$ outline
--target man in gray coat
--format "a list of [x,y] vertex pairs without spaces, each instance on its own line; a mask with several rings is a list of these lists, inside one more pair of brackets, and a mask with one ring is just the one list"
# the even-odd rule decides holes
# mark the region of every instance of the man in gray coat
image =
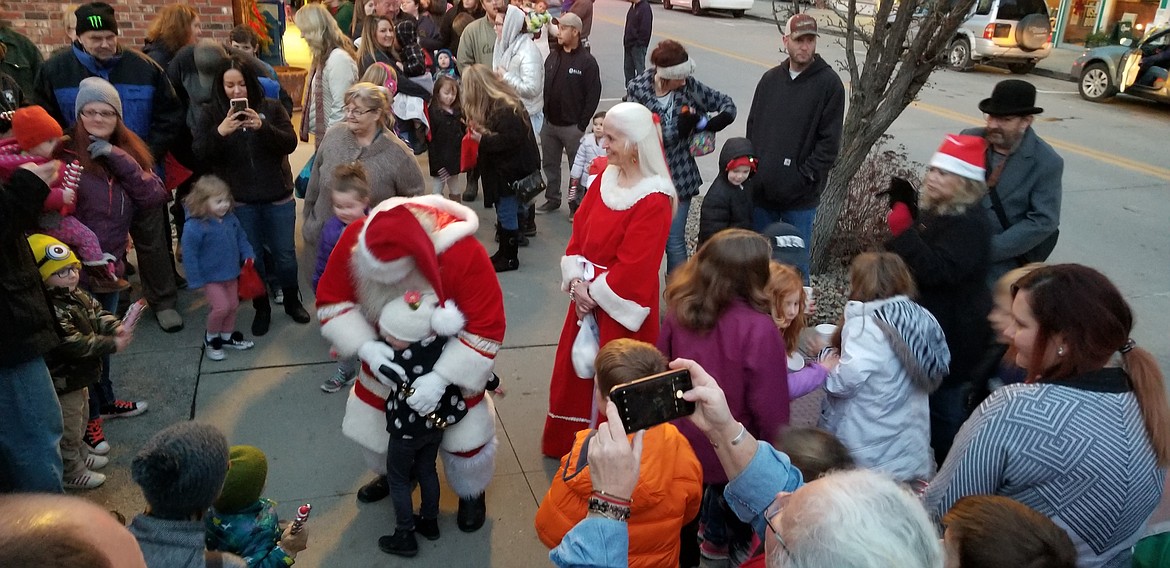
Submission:
[[1055,245],[1058,234],[1062,189],[1063,160],[1050,145],[1043,141],[1031,127],[1035,116],[1044,110],[1035,106],[1036,90],[1029,82],[1011,79],[1002,81],[995,86],[991,97],[981,101],[978,108],[985,113],[986,127],[964,130],[963,134],[982,136],[988,141],[987,160],[987,183],[989,191],[981,203],[988,213],[992,228],[990,284],[994,284],[1005,273],[1023,264],[1045,261]]

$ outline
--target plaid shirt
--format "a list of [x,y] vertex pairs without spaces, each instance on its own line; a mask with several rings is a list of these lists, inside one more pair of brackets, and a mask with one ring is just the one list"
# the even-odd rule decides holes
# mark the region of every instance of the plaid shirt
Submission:
[[677,128],[677,118],[680,108],[685,105],[704,115],[726,112],[735,117],[737,108],[730,96],[715,90],[699,82],[693,77],[687,77],[685,86],[672,92],[672,96],[664,103],[656,94],[654,86],[655,68],[648,68],[641,74],[632,79],[627,86],[628,101],[641,103],[660,118],[667,163],[680,200],[688,200],[698,194],[703,181],[694,158],[689,151],[690,136],[682,137]]

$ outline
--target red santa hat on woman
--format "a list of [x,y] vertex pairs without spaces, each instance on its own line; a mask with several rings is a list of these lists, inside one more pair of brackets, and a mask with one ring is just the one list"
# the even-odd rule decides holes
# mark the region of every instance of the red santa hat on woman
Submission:
[[930,161],[930,166],[962,177],[980,181],[985,181],[985,166],[986,142],[984,138],[977,136],[952,134],[947,136]]
[[409,274],[416,273],[426,281],[439,299],[439,304],[431,318],[431,323],[436,335],[452,336],[462,330],[466,322],[465,318],[453,301],[448,299],[443,290],[434,243],[413,213],[405,206],[397,206],[381,211],[375,211],[363,227],[360,235],[356,253],[361,260],[362,268],[359,273],[362,278],[369,278],[382,284],[396,284]]

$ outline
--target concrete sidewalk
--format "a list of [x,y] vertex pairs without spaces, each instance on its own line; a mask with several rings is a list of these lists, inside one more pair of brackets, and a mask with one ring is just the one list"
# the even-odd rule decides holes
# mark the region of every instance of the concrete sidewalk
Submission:
[[[1048,57],[1040,61],[1031,74],[1063,80],[1072,81],[1077,80],[1069,74],[1073,62],[1085,49],[1080,46],[1066,44],[1059,47],[1054,47]],[[818,8],[801,3],[800,10],[814,17],[823,31],[828,34],[839,36],[844,35],[844,21],[835,11],[825,8]],[[773,2],[766,0],[757,0],[744,16],[752,19],[774,23],[775,19]],[[872,17],[861,12],[857,17],[857,21],[864,26],[872,22]],[[783,6],[787,8],[789,4],[784,2]]]

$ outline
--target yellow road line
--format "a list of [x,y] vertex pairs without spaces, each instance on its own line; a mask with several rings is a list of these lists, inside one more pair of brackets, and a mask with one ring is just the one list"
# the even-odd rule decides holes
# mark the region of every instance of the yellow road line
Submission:
[[[1119,167],[1165,180],[1170,181],[1170,169],[1155,166],[1118,155],[1105,152],[1059,139],[1045,137],[1044,140],[1059,150],[1100,161],[1108,165]],[[779,62],[768,62],[747,57],[718,48],[702,44],[686,38],[655,32],[655,35],[726,57],[768,69],[774,66]],[[914,101],[909,108],[947,118],[968,126],[983,126],[984,122],[980,116],[969,115],[920,101]],[[609,17],[595,16],[595,20],[599,20],[622,27],[625,23]]]

